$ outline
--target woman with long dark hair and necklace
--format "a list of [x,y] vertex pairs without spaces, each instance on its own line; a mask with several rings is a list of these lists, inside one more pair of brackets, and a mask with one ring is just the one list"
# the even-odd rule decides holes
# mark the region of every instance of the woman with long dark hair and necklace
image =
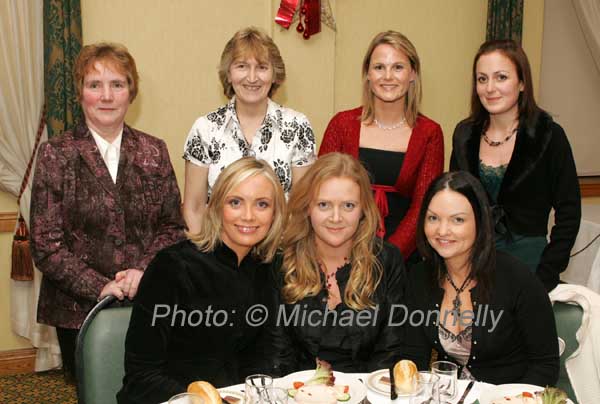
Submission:
[[513,383],[524,383],[542,386],[553,385],[557,382],[559,369],[558,338],[551,304],[542,284],[519,260],[495,248],[492,216],[486,193],[479,181],[463,170],[444,174],[434,181],[425,195],[417,226],[417,245],[424,260],[409,271],[406,293],[406,302],[410,318],[418,318],[413,312],[438,313],[437,321],[430,315],[420,324],[404,327],[403,352],[404,357],[415,361],[420,370],[429,368],[432,348],[439,353],[438,359],[457,363],[460,377],[496,384]]
[[[581,218],[581,200],[574,158],[567,138],[561,126],[554,122],[551,116],[537,106],[534,98],[530,66],[524,50],[512,40],[497,40],[483,43],[474,58],[470,117],[457,125],[454,134],[450,170],[467,170],[482,182],[494,210],[497,248],[518,258],[541,279],[549,292],[559,283],[559,277],[568,265],[570,252],[577,235]],[[555,211],[555,223],[547,241],[548,220],[551,209]]]

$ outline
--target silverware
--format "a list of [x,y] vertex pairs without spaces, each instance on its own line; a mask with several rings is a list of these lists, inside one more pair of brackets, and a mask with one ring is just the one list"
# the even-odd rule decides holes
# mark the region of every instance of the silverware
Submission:
[[464,404],[464,402],[469,393],[473,386],[475,382],[473,381],[474,380],[470,381],[459,401],[458,400],[457,404]]
[[395,381],[394,376],[393,367],[392,365],[389,369],[390,377],[390,398],[392,401],[397,399],[397,395],[395,387]]

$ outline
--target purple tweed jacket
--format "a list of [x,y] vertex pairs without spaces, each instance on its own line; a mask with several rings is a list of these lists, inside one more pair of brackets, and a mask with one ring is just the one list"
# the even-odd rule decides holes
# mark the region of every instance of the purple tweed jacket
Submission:
[[114,279],[116,272],[130,268],[144,269],[158,251],[184,238],[184,224],[180,209],[180,194],[166,145],[163,141],[125,125],[123,132],[117,182],[113,183],[105,163],[87,126],[81,125],[72,130],[50,140],[39,147],[31,200],[31,242],[33,258],[37,267],[43,274],[38,306],[38,322],[65,328],[80,328],[85,316],[94,305],[104,285]]

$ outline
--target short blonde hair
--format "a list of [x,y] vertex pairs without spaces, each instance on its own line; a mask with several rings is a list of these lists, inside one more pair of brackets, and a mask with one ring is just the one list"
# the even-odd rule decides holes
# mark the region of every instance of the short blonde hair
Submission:
[[241,58],[249,57],[253,57],[260,63],[267,63],[271,65],[273,69],[273,82],[269,91],[270,98],[285,80],[286,76],[285,65],[281,56],[278,48],[272,39],[267,34],[255,27],[249,27],[238,31],[234,35],[227,43],[222,53],[218,73],[226,98],[232,98],[235,94],[234,89],[228,77],[229,71],[233,62]]
[[375,203],[367,171],[358,160],[346,154],[335,152],[320,157],[307,171],[292,189],[288,203],[288,220],[283,237],[283,258],[284,286],[281,293],[286,303],[295,303],[307,296],[316,296],[323,288],[318,255],[316,249],[314,229],[311,224],[309,214],[310,205],[316,198],[323,183],[331,178],[347,178],[357,183],[360,189],[360,204],[363,215],[353,239],[350,259],[351,263],[351,273],[344,295],[344,301],[351,309],[360,310],[373,305],[371,298],[382,277],[383,270],[381,264],[376,257],[376,248],[381,244],[376,242],[376,233],[379,223],[379,212]]
[[78,100],[81,101],[83,86],[86,75],[93,69],[96,62],[100,62],[115,69],[121,74],[126,75],[129,91],[129,98],[130,104],[136,98],[138,91],[139,78],[135,61],[125,46],[115,43],[101,42],[84,46],[81,50],[74,64],[74,78]]
[[405,98],[406,102],[406,121],[410,127],[414,127],[419,111],[422,95],[422,89],[420,59],[414,46],[407,37],[398,32],[390,30],[377,34],[371,42],[364,57],[362,65],[362,81],[363,85],[362,98],[362,104],[363,108],[361,120],[366,123],[371,123],[374,118],[374,97],[367,77],[369,70],[371,57],[376,47],[382,44],[386,44],[405,54],[409,61],[412,69],[415,73],[416,78],[410,85]]
[[246,157],[238,160],[226,167],[219,175],[212,189],[212,193],[203,216],[200,231],[196,234],[188,234],[188,238],[197,245],[202,252],[212,252],[221,242],[223,208],[227,197],[235,187],[249,178],[262,174],[272,184],[274,191],[274,207],[273,220],[267,236],[253,248],[253,254],[265,262],[271,262],[278,248],[285,219],[286,206],[284,193],[278,177],[268,163],[263,160],[258,160],[253,157]]

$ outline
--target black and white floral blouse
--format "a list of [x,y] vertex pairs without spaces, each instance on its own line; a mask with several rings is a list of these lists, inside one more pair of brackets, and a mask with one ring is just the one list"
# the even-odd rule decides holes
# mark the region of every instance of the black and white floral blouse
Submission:
[[302,167],[312,164],[316,158],[315,153],[315,140],[313,131],[307,118],[303,114],[282,106],[269,99],[266,116],[263,123],[256,133],[251,144],[247,142],[242,132],[235,110],[235,96],[228,104],[196,120],[189,133],[185,144],[183,158],[196,165],[209,167],[208,180],[209,194],[220,172],[229,164],[245,156],[252,156],[267,161],[274,169],[287,195],[291,189],[292,181],[291,167]]

